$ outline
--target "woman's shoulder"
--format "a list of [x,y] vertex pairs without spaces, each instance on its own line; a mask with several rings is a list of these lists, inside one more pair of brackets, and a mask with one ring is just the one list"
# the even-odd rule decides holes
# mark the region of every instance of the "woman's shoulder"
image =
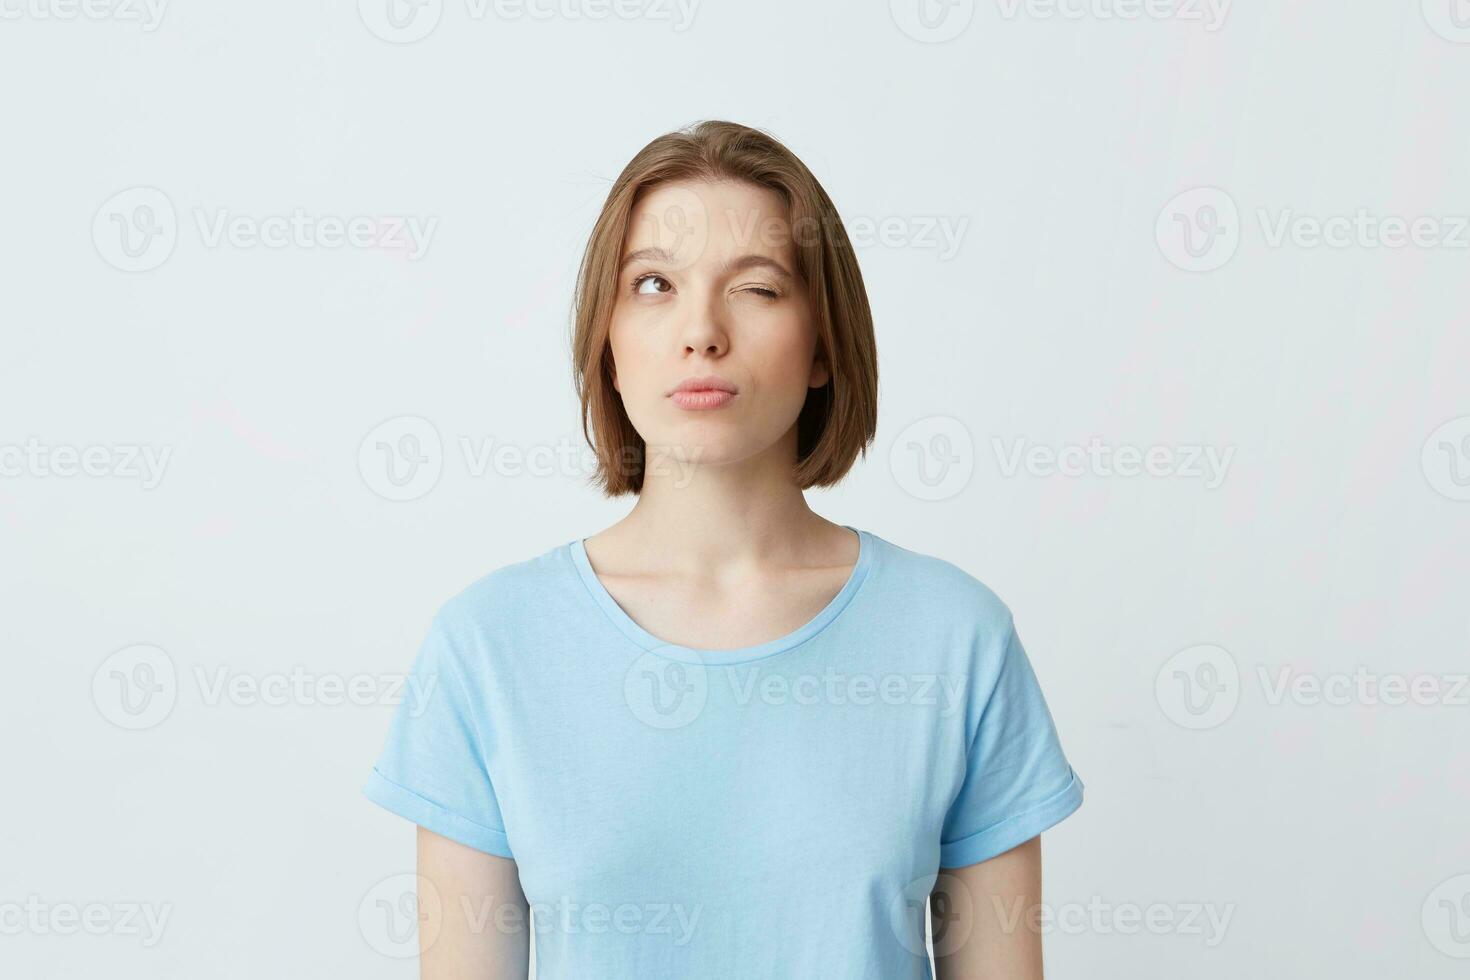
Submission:
[[556,601],[569,585],[567,544],[563,543],[533,556],[504,563],[472,580],[442,602],[434,617],[443,627],[454,630],[503,624],[516,618],[545,614],[547,605]]
[[869,532],[878,548],[878,566],[882,571],[883,591],[896,601],[915,606],[921,610],[974,621],[977,626],[1006,630],[1010,628],[1012,615],[1008,606],[988,584],[956,562],[936,554],[904,547]]

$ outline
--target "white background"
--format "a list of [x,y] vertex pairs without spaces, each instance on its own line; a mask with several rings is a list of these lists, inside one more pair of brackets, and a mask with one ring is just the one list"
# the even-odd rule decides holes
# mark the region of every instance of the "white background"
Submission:
[[[629,506],[597,497],[576,458],[533,474],[515,468],[515,453],[581,446],[565,338],[575,261],[613,176],[653,136],[706,116],[761,126],[785,141],[819,175],[858,242],[881,348],[878,443],[840,489],[812,496],[822,514],[957,562],[1012,606],[1088,801],[1045,839],[1051,977],[1464,976],[1470,951],[1467,574],[1470,570],[1470,230],[1470,6],[1461,0],[1127,5],[962,0],[947,6],[707,0],[693,9],[489,6],[446,0],[391,28],[385,1],[167,4],[160,19],[123,1],[0,0],[0,277],[0,581],[5,802],[0,820],[0,971],[9,977],[412,977],[382,910],[412,866],[412,828],[359,795],[392,713],[391,704],[323,703],[322,682],[362,683],[375,701],[408,665],[437,605],[484,572],[600,529]],[[434,222],[421,255],[396,242],[332,246],[330,221]],[[1057,472],[1040,455],[1094,442],[1104,452],[1157,450],[1155,473],[1127,476],[1093,459]],[[395,488],[377,444],[422,432],[429,423],[421,482]],[[273,247],[241,236],[295,210],[327,229]],[[267,703],[249,691],[297,671],[307,684]],[[1229,462],[1213,477],[1189,457],[1208,449]],[[152,477],[131,454],[169,453]],[[1392,695],[1418,678],[1424,704]],[[91,474],[67,459],[92,447]],[[1347,236],[1314,241],[1313,222]],[[139,910],[168,915],[158,935]],[[216,239],[221,218],[246,231]]]

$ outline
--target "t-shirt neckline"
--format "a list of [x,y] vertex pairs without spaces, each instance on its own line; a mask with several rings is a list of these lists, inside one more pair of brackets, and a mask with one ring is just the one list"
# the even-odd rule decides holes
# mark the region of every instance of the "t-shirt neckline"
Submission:
[[714,650],[687,647],[666,642],[645,630],[619,606],[594,572],[586,553],[583,538],[576,538],[563,546],[568,552],[578,575],[590,595],[614,626],[640,648],[665,658],[682,662],[711,666],[728,665],[763,659],[793,648],[811,638],[832,623],[847,606],[861,586],[873,561],[874,544],[872,536],[864,530],[843,524],[844,528],[854,532],[859,538],[859,556],[845,584],[823,609],[803,625],[785,635],[763,643],[734,649]]

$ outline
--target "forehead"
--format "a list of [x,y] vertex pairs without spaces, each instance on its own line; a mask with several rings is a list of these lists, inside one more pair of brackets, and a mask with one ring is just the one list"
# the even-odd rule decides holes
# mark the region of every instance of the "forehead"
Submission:
[[670,181],[650,187],[634,205],[625,239],[623,254],[656,246],[677,256],[680,265],[691,265],[705,257],[721,261],[737,254],[756,254],[785,259],[793,254],[788,208],[780,194],[770,189],[741,181]]

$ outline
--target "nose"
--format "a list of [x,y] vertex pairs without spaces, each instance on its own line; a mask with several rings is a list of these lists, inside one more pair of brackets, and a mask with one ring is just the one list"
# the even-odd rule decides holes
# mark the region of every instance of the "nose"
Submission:
[[721,357],[728,351],[729,339],[716,296],[696,302],[681,331],[680,341],[685,355],[697,353],[712,357]]

